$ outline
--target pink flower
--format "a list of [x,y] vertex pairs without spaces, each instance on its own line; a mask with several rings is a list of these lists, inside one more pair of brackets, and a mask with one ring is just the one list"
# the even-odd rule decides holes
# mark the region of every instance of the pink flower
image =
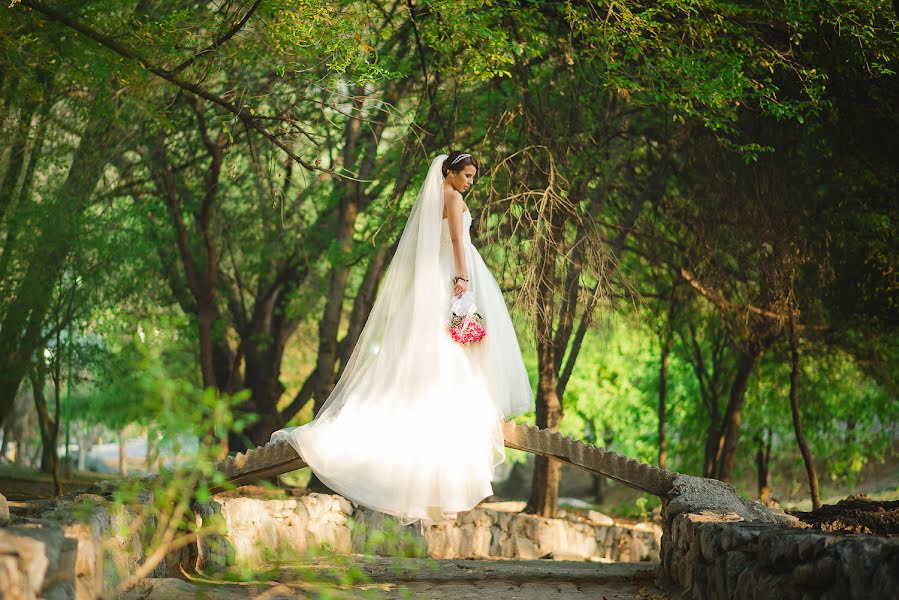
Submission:
[[454,316],[450,327],[449,332],[453,340],[462,345],[467,345],[479,341],[485,337],[486,333],[485,329],[477,318],[461,318]]

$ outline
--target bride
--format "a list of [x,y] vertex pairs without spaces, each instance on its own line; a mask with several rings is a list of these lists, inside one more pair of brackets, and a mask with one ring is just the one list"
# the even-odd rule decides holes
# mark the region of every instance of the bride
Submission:
[[[453,519],[458,512],[470,510],[492,492],[491,481],[495,467],[505,459],[501,420],[532,409],[532,393],[516,336],[500,289],[470,239],[471,216],[462,195],[472,184],[479,165],[469,153],[455,152],[433,158],[363,331],[341,377],[314,420],[303,426],[273,432],[271,441],[288,440],[324,484],[355,503],[399,518],[404,523]],[[480,342],[461,346],[447,333],[452,299],[470,291],[487,333]]]

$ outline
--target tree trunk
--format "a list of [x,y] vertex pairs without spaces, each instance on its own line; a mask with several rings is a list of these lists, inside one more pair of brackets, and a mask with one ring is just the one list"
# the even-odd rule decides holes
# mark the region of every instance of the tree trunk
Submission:
[[756,439],[757,444],[756,461],[757,472],[758,494],[760,502],[766,505],[770,505],[770,458],[772,443],[772,437],[770,429],[765,428]]
[[57,453],[57,439],[58,427],[51,417],[48,410],[44,391],[45,385],[45,369],[43,365],[43,357],[40,357],[32,372],[31,379],[35,405],[37,410],[42,445],[40,471],[53,475],[54,491],[57,496],[62,495],[60,465]]
[[736,454],[739,431],[742,421],[742,409],[745,402],[745,396],[749,378],[760,354],[759,352],[748,353],[744,351],[738,355],[736,370],[732,384],[727,409],[724,416],[719,448],[714,477],[723,481],[729,481],[732,475],[733,465]]
[[658,399],[658,464],[660,468],[665,469],[667,464],[667,442],[665,433],[667,380],[670,355],[673,343],[673,331],[669,322],[661,347],[659,380]]
[[152,141],[152,158],[158,187],[165,200],[166,208],[176,235],[175,239],[185,276],[186,286],[195,302],[198,333],[201,374],[204,388],[217,387],[214,351],[214,327],[218,316],[215,305],[217,290],[218,253],[209,231],[211,217],[216,199],[221,166],[221,151],[212,141],[207,139],[203,128],[204,139],[211,158],[211,162],[206,179],[206,192],[196,219],[203,241],[202,263],[198,258],[191,246],[190,238],[182,209],[182,202],[172,166],[167,153],[165,136],[160,132]]
[[[13,188],[9,190],[10,197],[6,199],[6,212],[14,211],[19,206],[31,199],[31,191],[45,139],[49,120],[47,115],[55,102],[52,79],[45,88],[43,105],[38,114],[38,121],[36,129],[27,133],[33,140],[29,148],[25,150],[29,156],[17,188]],[[0,256],[0,281],[6,278],[18,236],[27,222],[27,219],[17,219],[13,218],[4,223],[5,233],[2,252]],[[0,222],[4,217],[0,216]]]
[[0,181],[0,224],[2,224],[15,196],[15,192],[22,175],[25,166],[26,146],[31,134],[31,123],[34,112],[33,108],[20,111],[18,124],[13,129],[13,138],[6,140],[9,145],[9,158],[4,175]]
[[158,473],[159,449],[160,440],[157,432],[148,428],[145,433],[146,443],[145,468],[147,473]]
[[812,456],[802,429],[801,416],[798,395],[800,360],[798,335],[796,330],[795,315],[795,310],[792,309],[789,322],[789,329],[791,356],[791,371],[789,395],[795,436],[804,462],[809,484],[809,488],[813,509],[816,510],[821,507],[816,471]]
[[[561,464],[557,461],[541,456],[536,456],[531,495],[524,512],[550,518],[555,516],[558,508],[559,488],[561,480]],[[558,431],[562,416],[562,408],[554,389],[550,393],[552,398],[540,397],[544,392],[538,393],[537,406],[537,426],[542,429],[548,429],[552,431]]]
[[120,474],[124,477],[128,475],[127,449],[126,447],[125,428],[121,428],[117,433],[118,443],[118,466]]
[[[538,320],[537,357],[539,372],[536,403],[537,427],[551,431],[558,431],[563,418],[562,400],[558,392],[558,373],[555,366],[555,355],[556,349],[553,343],[552,329],[553,315],[552,287],[545,287],[541,292],[541,315]],[[562,479],[562,463],[542,456],[536,456],[534,463],[534,479],[525,512],[545,517],[554,517],[559,506],[559,484]]]
[[605,502],[605,477],[598,475],[592,475],[592,491],[594,498],[594,503],[601,504]]
[[714,477],[716,460],[719,453],[721,438],[720,391],[719,381],[721,376],[721,351],[723,347],[714,338],[711,342],[711,356],[709,362],[705,359],[696,329],[692,323],[688,322],[687,327],[690,336],[682,335],[682,340],[692,348],[690,360],[698,386],[702,402],[708,413],[708,422],[704,447],[703,476],[710,479]]
[[[555,273],[555,254],[547,241],[542,243],[538,253],[540,264],[538,273],[539,281],[537,290],[538,306],[536,340],[538,364],[538,386],[536,398],[536,424],[538,428],[558,431],[563,416],[562,397],[559,391],[559,379],[555,352],[564,351],[556,348],[553,334]],[[546,517],[554,517],[558,508],[559,485],[561,480],[561,463],[538,455],[535,459],[535,466],[531,494],[524,512]],[[556,225],[551,222],[550,229]]]
[[2,444],[0,444],[0,461],[5,457],[8,445],[9,438],[10,432],[9,427],[4,426],[3,429],[3,435]]
[[212,306],[212,298],[210,297],[207,302],[203,302],[199,309],[197,317],[200,349],[200,361],[202,381],[204,388],[216,388],[217,384],[213,356],[213,330],[216,316]]
[[27,445],[22,440],[17,438],[15,444],[15,454],[13,463],[17,466],[28,467],[28,458]]
[[77,468],[80,472],[86,470],[87,466],[86,462],[88,454],[92,445],[92,438],[90,430],[85,425],[85,430],[76,434],[76,439],[78,444],[79,452],[77,463]]
[[716,412],[710,415],[710,419],[706,434],[705,455],[703,470],[703,476],[707,478],[714,478],[716,474],[717,459],[721,451],[721,444],[722,440],[720,424],[720,412]]
[[287,316],[287,299],[291,297],[294,285],[289,283],[266,300],[257,298],[250,325],[240,332],[244,358],[245,371],[244,384],[251,392],[251,401],[256,410],[257,419],[245,432],[253,447],[267,443],[272,432],[282,427],[285,423],[278,410],[278,402],[285,389],[280,379],[281,365],[289,336],[296,329],[296,322]]

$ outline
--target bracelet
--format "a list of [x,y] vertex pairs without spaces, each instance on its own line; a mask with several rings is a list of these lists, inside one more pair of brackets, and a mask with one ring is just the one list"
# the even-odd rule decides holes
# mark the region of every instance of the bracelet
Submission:
[[457,276],[453,278],[453,284],[457,283],[460,280],[468,282],[469,280],[465,278],[460,276]]

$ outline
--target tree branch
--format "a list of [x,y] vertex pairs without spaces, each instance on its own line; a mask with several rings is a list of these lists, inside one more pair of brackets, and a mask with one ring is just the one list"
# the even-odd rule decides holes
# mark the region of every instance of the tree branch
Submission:
[[241,30],[258,8],[262,0],[256,0],[241,20],[222,36],[215,40],[211,44],[188,59],[184,61],[169,71],[170,74],[176,75],[185,69],[203,56],[214,51],[223,45]]
[[331,170],[316,166],[302,159],[286,144],[259,124],[258,120],[238,106],[210,92],[195,84],[180,79],[172,72],[151,64],[140,56],[133,50],[105,35],[36,0],[22,0],[21,4],[42,13],[47,17],[72,29],[125,58],[138,63],[147,71],[185,91],[221,107],[233,115],[247,126],[257,131],[294,161],[310,171],[319,171],[337,175]]
[[708,300],[724,313],[744,309],[754,314],[767,318],[776,320],[782,323],[790,319],[790,314],[777,313],[769,310],[756,307],[750,304],[744,306],[740,306],[735,304],[726,298],[723,294],[716,290],[712,290],[706,287],[689,271],[682,267],[680,270],[680,276],[702,296]]
[[185,271],[186,284],[195,301],[199,300],[202,294],[196,263],[190,249],[189,238],[177,195],[177,189],[165,149],[165,139],[161,136],[157,136],[151,150],[152,158],[158,165],[160,190],[165,198],[166,206],[176,232],[176,241]]

